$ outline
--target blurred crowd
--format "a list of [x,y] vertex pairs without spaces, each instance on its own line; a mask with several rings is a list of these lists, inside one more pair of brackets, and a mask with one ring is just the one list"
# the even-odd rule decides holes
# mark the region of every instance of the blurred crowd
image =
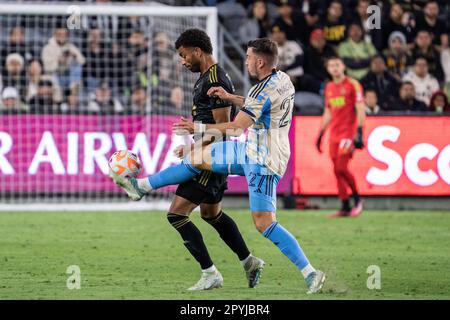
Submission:
[[[0,70],[1,112],[49,114],[55,113],[112,114],[159,114],[188,115],[190,111],[189,91],[193,82],[185,78],[190,75],[183,71],[173,45],[173,38],[166,33],[155,28],[150,30],[151,21],[145,17],[87,16],[78,29],[72,30],[67,29],[67,17],[27,17],[18,15],[13,19],[0,19],[0,23],[7,32],[3,37],[0,53]],[[183,82],[188,90],[181,88]]]
[[[319,113],[323,107],[323,93],[324,85],[329,79],[324,63],[328,56],[339,55],[346,65],[348,75],[358,80],[364,88],[367,114],[377,114],[385,112],[405,113],[415,111],[438,113],[450,112],[450,50],[449,43],[450,21],[450,1],[402,0],[381,1],[359,0],[259,0],[240,2],[229,0],[216,3],[223,22],[227,25],[228,15],[233,16],[234,20],[228,23],[230,28],[243,46],[251,38],[269,36],[278,43],[280,53],[279,68],[289,74],[297,89],[296,104],[302,113]],[[236,21],[236,12],[241,12],[242,21]],[[241,27],[232,29],[233,24]]]
[[[243,48],[251,38],[270,37],[279,44],[279,69],[288,73],[296,87],[296,111],[305,114],[317,114],[323,110],[323,92],[325,84],[329,79],[324,63],[329,56],[339,55],[345,63],[348,75],[360,81],[364,89],[367,114],[422,112],[433,114],[450,112],[450,48],[449,43],[450,21],[450,1],[400,0],[371,1],[367,0],[205,0],[201,3],[194,1],[173,0],[170,4],[217,6],[221,22]],[[172,36],[163,31],[152,30],[146,18],[91,16],[82,21],[83,27],[78,33],[67,29],[66,18],[48,20],[50,25],[42,18],[32,20],[16,17],[13,24],[9,21],[4,35],[0,52],[0,79],[1,99],[0,110],[12,112],[46,113],[163,114],[189,114],[191,82],[182,71],[173,44],[174,37],[183,30],[177,30]],[[48,31],[48,36],[38,32],[44,29]]]

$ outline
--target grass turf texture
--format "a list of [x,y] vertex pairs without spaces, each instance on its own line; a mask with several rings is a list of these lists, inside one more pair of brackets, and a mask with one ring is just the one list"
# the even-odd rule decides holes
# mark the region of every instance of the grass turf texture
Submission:
[[[183,246],[180,236],[168,223],[164,212],[124,212],[104,213],[86,212],[0,213],[0,299],[297,299],[450,299],[450,214],[445,212],[366,211],[359,218],[327,219],[325,211],[279,211],[278,220],[298,238],[311,263],[329,275],[322,294],[311,296],[305,294],[306,288],[300,273],[273,244],[258,233],[247,210],[226,210],[236,220],[251,251],[267,262],[260,285],[254,289],[248,289],[243,270],[236,257],[221,240],[215,230],[194,213],[192,219],[202,232],[212,258],[224,277],[224,286],[220,289],[201,292],[189,292],[185,290],[200,278],[199,266]],[[81,270],[81,290],[69,290],[66,286],[67,277],[66,270],[69,265],[78,265]],[[381,290],[369,290],[366,285],[369,275],[366,271],[369,265],[378,265],[381,269]]]

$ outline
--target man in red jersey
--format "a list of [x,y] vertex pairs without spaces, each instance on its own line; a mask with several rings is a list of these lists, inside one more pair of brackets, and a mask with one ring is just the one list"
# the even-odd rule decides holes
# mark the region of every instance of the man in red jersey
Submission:
[[[359,195],[354,176],[349,170],[348,165],[355,149],[363,149],[362,128],[365,117],[363,98],[363,91],[362,87],[358,81],[345,75],[345,66],[342,60],[337,57],[332,57],[327,60],[326,66],[328,72],[331,76],[333,80],[326,84],[324,96],[325,100],[325,109],[323,114],[320,132],[316,144],[318,151],[322,152],[321,147],[321,143],[325,129],[330,125],[330,146],[329,151],[334,167],[334,172],[337,180],[338,194],[342,202],[342,208],[330,217],[358,216],[362,211],[362,206],[363,202]],[[349,200],[350,196],[348,189],[352,190],[352,195],[355,207],[351,208]]]

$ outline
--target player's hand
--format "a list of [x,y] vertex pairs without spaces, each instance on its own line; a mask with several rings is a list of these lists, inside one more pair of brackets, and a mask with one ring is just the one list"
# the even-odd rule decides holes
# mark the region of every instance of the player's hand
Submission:
[[323,136],[323,129],[319,134],[319,135],[316,141],[316,147],[319,153],[322,153],[321,145]]
[[222,100],[228,100],[229,93],[224,89],[221,87],[212,87],[207,91],[207,95],[211,97],[216,97]]
[[175,156],[181,159],[185,157],[189,152],[191,150],[191,146],[189,145],[180,145],[175,148],[174,151]]
[[358,127],[357,130],[357,132],[353,142],[355,148],[358,149],[362,149],[364,146],[363,140],[362,127]]
[[180,135],[186,135],[193,134],[194,132],[194,123],[190,121],[183,117],[181,117],[180,122],[176,123],[173,124],[172,130],[175,134]]

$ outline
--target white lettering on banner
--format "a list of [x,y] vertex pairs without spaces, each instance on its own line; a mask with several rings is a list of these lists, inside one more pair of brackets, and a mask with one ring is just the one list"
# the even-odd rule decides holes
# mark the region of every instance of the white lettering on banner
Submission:
[[[98,166],[104,175],[108,174],[108,160],[105,155],[109,152],[112,146],[112,142],[110,137],[107,133],[99,132],[84,133],[85,150],[84,151],[84,163],[83,172],[86,174],[93,174],[95,169],[95,162]],[[95,149],[95,141],[100,141],[100,147],[97,149]]]
[[[375,159],[387,165],[388,168],[383,170],[375,167],[371,167],[366,176],[367,182],[374,185],[385,186],[393,184],[401,177],[404,167],[406,175],[410,181],[419,186],[425,187],[430,186],[437,182],[440,176],[445,183],[450,184],[450,145],[445,146],[440,153],[438,148],[429,143],[420,143],[412,146],[406,154],[404,162],[401,156],[395,151],[384,146],[382,142],[387,141],[396,142],[400,135],[400,130],[392,126],[380,126],[373,130],[368,139],[368,153]],[[421,159],[434,160],[438,154],[437,163],[437,173],[431,169],[427,170],[423,170],[418,166]]]
[[59,153],[54,140],[52,133],[49,131],[45,131],[43,134],[37,150],[29,167],[28,172],[31,176],[32,175],[36,174],[39,167],[42,162],[48,162],[51,166],[54,173],[58,175],[62,175],[65,174],[65,169]]
[[117,132],[112,134],[114,145],[117,151],[120,150],[126,150],[128,149],[126,143],[125,137],[123,133]]
[[13,143],[13,141],[11,137],[8,133],[4,132],[0,132],[0,172],[6,175],[10,175],[14,174],[14,169],[7,159],[5,155],[11,150]]
[[140,155],[141,162],[145,170],[146,174],[152,174],[156,172],[156,168],[162,153],[167,136],[165,133],[160,133],[158,136],[155,147],[153,151],[153,155],[151,155],[149,146],[147,138],[145,133],[140,132],[136,134],[132,151],[138,155]]
[[69,132],[67,135],[68,142],[67,157],[67,174],[72,175],[77,175],[78,173],[78,140],[79,134],[76,132]]
[[422,143],[416,145],[409,150],[405,157],[405,172],[409,179],[414,183],[420,186],[429,186],[437,182],[439,177],[431,169],[426,171],[422,171],[418,166],[419,162],[422,158],[426,158],[431,160],[438,154],[439,150],[434,146],[430,144],[426,143]]
[[448,184],[450,185],[450,145],[447,145],[441,152],[438,158],[437,162],[437,166],[440,177]]
[[373,130],[368,139],[368,153],[375,159],[386,164],[388,168],[383,170],[375,167],[370,168],[366,176],[366,180],[371,184],[385,186],[395,183],[402,175],[402,158],[398,153],[384,146],[382,142],[387,141],[396,142],[400,135],[400,131],[398,128],[390,126],[380,126]]

